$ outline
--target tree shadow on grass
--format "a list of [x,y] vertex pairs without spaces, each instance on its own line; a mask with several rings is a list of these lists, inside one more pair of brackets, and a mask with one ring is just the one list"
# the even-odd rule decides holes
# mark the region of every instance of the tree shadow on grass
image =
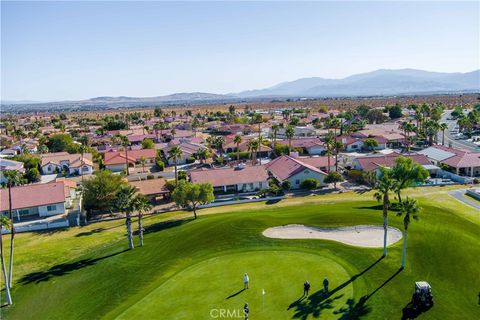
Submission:
[[265,205],[266,203],[266,205],[270,205],[279,203],[282,199],[275,199],[274,200],[270,200],[266,201]]
[[227,300],[234,297],[238,295],[247,289],[242,288],[244,289],[239,290],[238,292],[234,293],[226,298],[226,300]]
[[79,237],[88,236],[98,233],[99,233],[106,230],[105,228],[97,228],[89,231],[81,232],[75,235],[75,237]]
[[[295,308],[295,312],[293,316],[294,319],[307,319],[310,314],[312,316],[317,319],[321,314],[322,310],[328,309],[332,309],[333,307],[332,303],[336,300],[341,298],[343,294],[331,298],[331,297],[364,274],[380,262],[384,257],[382,256],[363,270],[335,288],[330,291],[326,292],[322,289],[314,293],[309,298],[302,297],[291,304],[287,309],[288,310]],[[365,304],[369,297],[366,296],[365,301],[360,301],[356,304],[351,298],[347,302],[347,307],[336,312],[344,314],[355,312],[359,314],[371,312]],[[381,286],[381,287],[376,289],[370,296],[372,295],[382,287],[395,276],[396,274],[390,279]],[[342,319],[348,319],[347,317]]]
[[[355,207],[355,209],[359,209],[374,210],[383,210],[383,205],[381,204],[377,204],[379,205],[365,206]],[[397,212],[399,211],[399,208],[397,204],[396,203],[392,203],[387,210]]]
[[[185,219],[173,220],[156,223],[148,226],[144,227],[144,234],[152,233],[157,232],[176,227],[183,225],[194,220],[194,218],[187,218]],[[135,235],[138,234],[138,230],[134,232]]]
[[19,282],[21,284],[38,283],[50,280],[51,278],[65,275],[77,270],[90,266],[94,265],[100,261],[109,258],[113,257],[122,253],[129,250],[127,249],[122,251],[110,254],[102,257],[91,259],[84,259],[73,262],[58,264],[45,271],[33,272],[23,276]]

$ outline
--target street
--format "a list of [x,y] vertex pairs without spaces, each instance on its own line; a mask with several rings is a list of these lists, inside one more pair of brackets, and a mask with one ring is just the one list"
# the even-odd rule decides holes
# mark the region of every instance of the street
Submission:
[[[455,128],[456,122],[455,120],[448,120],[451,116],[451,110],[447,110],[442,116],[440,121],[448,124],[449,128],[445,132],[445,146],[451,146],[459,148],[467,149],[473,151],[479,151],[479,147],[473,143],[468,141],[462,140],[455,140],[450,131]],[[440,130],[438,134],[438,140],[440,144],[442,141],[442,133]]]

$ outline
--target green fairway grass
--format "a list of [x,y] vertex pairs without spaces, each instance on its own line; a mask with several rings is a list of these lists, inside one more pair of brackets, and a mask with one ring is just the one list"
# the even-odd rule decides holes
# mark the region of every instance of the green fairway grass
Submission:
[[[179,212],[146,217],[145,247],[128,251],[124,224],[122,220],[97,223],[85,227],[41,233],[19,234],[16,241],[14,286],[12,291],[14,306],[1,308],[2,319],[212,319],[211,308],[242,309],[245,302],[250,303],[251,319],[401,319],[403,310],[410,300],[416,280],[426,280],[433,286],[435,306],[418,317],[424,319],[476,319],[480,317],[478,296],[480,289],[480,213],[447,195],[448,188],[419,188],[405,193],[418,198],[423,209],[419,221],[413,221],[409,227],[407,269],[399,271],[402,241],[390,246],[387,258],[379,259],[383,249],[353,247],[336,242],[312,239],[292,240],[270,239],[261,235],[265,228],[293,223],[324,227],[366,224],[382,225],[381,209],[372,199],[372,192],[361,195],[352,193],[285,200],[272,204],[259,203],[201,210],[199,219],[191,220],[191,213]],[[297,301],[302,294],[302,283],[308,279],[312,283],[311,298]],[[329,276],[332,293],[326,296],[321,290],[321,282],[325,276]],[[389,223],[402,230],[402,220],[391,211]],[[246,271],[251,279],[250,289],[242,292],[242,277]],[[262,308],[262,289],[266,290],[265,301]]]

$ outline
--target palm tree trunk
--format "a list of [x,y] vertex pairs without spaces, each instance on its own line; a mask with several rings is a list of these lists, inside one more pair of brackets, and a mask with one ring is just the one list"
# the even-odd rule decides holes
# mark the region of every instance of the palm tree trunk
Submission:
[[442,132],[442,145],[444,145],[445,131],[444,129]]
[[10,292],[9,284],[7,276],[7,272],[5,264],[3,249],[3,234],[1,234],[3,228],[0,228],[0,256],[2,271],[4,280],[5,288],[5,292],[7,303],[7,305],[11,305],[12,303]]
[[142,248],[143,244],[143,224],[142,217],[143,219],[143,214],[139,213],[138,217],[138,221],[139,239],[140,245]]
[[406,264],[406,259],[407,241],[407,230],[405,227],[404,232],[404,239],[403,246],[402,259],[401,268],[404,269]]
[[239,149],[239,145],[237,142],[237,162],[239,162],[240,158],[240,153],[239,155],[240,151]]
[[330,173],[330,166],[331,162],[330,161],[330,155],[331,154],[327,153],[327,158],[328,162],[327,173]]
[[257,156],[260,156],[258,157],[259,159],[259,165],[263,164],[261,162],[261,123],[259,123],[259,132],[258,145],[259,143],[258,148],[258,152]]
[[128,153],[127,149],[128,149],[126,145],[125,146],[125,150],[126,164],[126,168],[127,176],[129,176],[129,166],[128,157]]
[[397,193],[397,195],[399,203],[402,203],[401,192],[401,190],[398,190]]
[[13,265],[13,258],[15,230],[13,218],[12,207],[11,185],[12,184],[9,184],[9,217],[11,225],[11,229],[10,236],[11,234],[10,240],[11,238],[10,245],[10,250],[9,265],[8,284],[10,288],[12,287],[12,283]]
[[127,233],[127,237],[129,245],[129,249],[134,249],[133,238],[132,233],[131,220],[131,216],[129,212],[127,212],[126,215],[126,221]]
[[336,149],[335,154],[335,169],[337,173],[338,171],[338,149]]
[[388,195],[386,195],[384,196],[383,205],[383,215],[384,239],[384,245],[383,256],[385,257],[387,254],[387,241],[388,221]]
[[194,219],[197,219],[197,215],[196,210],[196,208],[197,210],[196,205],[193,205],[192,207],[194,215]]
[[289,138],[289,156],[291,152],[291,138]]
[[178,183],[178,179],[177,164],[177,159],[175,156],[174,161],[175,177],[175,182],[177,186]]

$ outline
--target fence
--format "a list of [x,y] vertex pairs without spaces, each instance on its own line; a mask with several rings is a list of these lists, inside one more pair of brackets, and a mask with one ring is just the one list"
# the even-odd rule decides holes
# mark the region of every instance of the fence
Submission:
[[[43,220],[41,221],[37,221],[30,223],[23,223],[20,225],[16,225],[15,227],[15,231],[18,232],[28,232],[44,230],[69,227],[69,222],[68,220],[52,221],[47,221]],[[5,234],[10,232],[7,230],[3,230],[1,231]]]

